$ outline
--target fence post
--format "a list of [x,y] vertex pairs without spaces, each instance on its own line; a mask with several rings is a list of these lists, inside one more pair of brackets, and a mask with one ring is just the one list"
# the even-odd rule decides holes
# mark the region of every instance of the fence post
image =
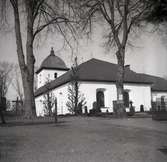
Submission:
[[57,98],[55,98],[55,111],[54,115],[55,119],[55,123],[57,123],[58,119],[57,118]]

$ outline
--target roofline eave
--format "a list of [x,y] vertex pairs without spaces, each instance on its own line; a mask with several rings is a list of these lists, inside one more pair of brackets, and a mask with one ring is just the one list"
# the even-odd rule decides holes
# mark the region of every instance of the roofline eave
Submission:
[[56,68],[52,67],[40,67],[35,73],[37,74],[41,72],[43,70],[63,70],[68,71],[70,69],[68,68],[62,68],[54,67]]
[[[48,92],[49,91],[50,91],[59,87],[65,84],[66,84],[72,80],[68,80],[68,81],[62,83],[58,85],[51,87],[53,88],[48,88],[48,90],[42,92],[34,96],[37,97],[38,97]],[[82,82],[82,81],[87,82],[103,82],[112,83],[116,83],[116,81],[112,80],[113,81],[101,80],[85,79],[80,79],[77,81]],[[135,82],[126,82],[126,81],[123,83],[137,84],[148,84],[146,85],[150,84],[149,85],[153,83],[149,83]],[[43,87],[45,87],[45,85],[39,88],[39,89]]]

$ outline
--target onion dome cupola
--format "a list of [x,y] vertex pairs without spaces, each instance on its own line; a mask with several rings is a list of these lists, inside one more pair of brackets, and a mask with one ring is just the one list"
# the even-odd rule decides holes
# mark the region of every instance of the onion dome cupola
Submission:
[[65,71],[69,70],[66,65],[64,61],[62,59],[55,55],[53,48],[52,46],[50,53],[51,54],[47,56],[41,64],[40,67],[36,72],[38,74],[41,70],[45,69],[60,70],[67,70]]

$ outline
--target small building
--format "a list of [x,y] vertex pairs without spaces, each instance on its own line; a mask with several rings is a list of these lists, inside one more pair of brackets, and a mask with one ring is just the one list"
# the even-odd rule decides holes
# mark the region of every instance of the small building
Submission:
[[[79,90],[86,100],[86,104],[88,112],[93,108],[93,103],[99,103],[101,109],[109,112],[113,112],[113,103],[117,98],[117,92],[116,85],[118,65],[93,58],[79,65],[77,69],[77,76],[79,84]],[[58,114],[66,114],[70,113],[67,106],[68,96],[68,87],[71,81],[72,70],[68,69],[66,65],[63,60],[56,56],[53,49],[52,49],[50,54],[42,63],[40,67],[37,71],[37,90],[35,93],[36,110],[37,116],[42,116],[45,114],[43,102],[44,96],[48,91],[52,92],[57,100],[57,110]],[[163,96],[167,97],[167,89],[162,88],[160,92],[159,82],[154,82],[158,77],[148,75],[134,72],[130,68],[130,66],[125,66],[124,89],[124,93],[123,98],[127,109],[131,100],[136,111],[140,111],[141,105],[144,109],[144,111],[149,111],[151,107],[151,103],[156,97]],[[164,85],[167,86],[167,81],[159,77],[160,82],[162,80]],[[50,82],[46,83],[49,78]]]
[[153,85],[151,89],[152,93],[152,99],[153,101],[157,101],[159,97],[160,98],[162,99],[163,98],[167,103],[167,80],[164,79],[159,77],[151,76],[150,75],[151,79],[152,77]]

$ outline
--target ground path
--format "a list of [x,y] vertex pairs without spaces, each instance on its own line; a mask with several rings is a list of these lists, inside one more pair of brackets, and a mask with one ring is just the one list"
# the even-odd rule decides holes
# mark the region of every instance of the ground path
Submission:
[[152,121],[150,118],[126,119],[122,120],[118,119],[98,118],[92,117],[68,117],[59,119],[60,123],[56,124],[26,125],[11,125],[7,127],[0,127],[0,162],[167,162],[167,122]]

